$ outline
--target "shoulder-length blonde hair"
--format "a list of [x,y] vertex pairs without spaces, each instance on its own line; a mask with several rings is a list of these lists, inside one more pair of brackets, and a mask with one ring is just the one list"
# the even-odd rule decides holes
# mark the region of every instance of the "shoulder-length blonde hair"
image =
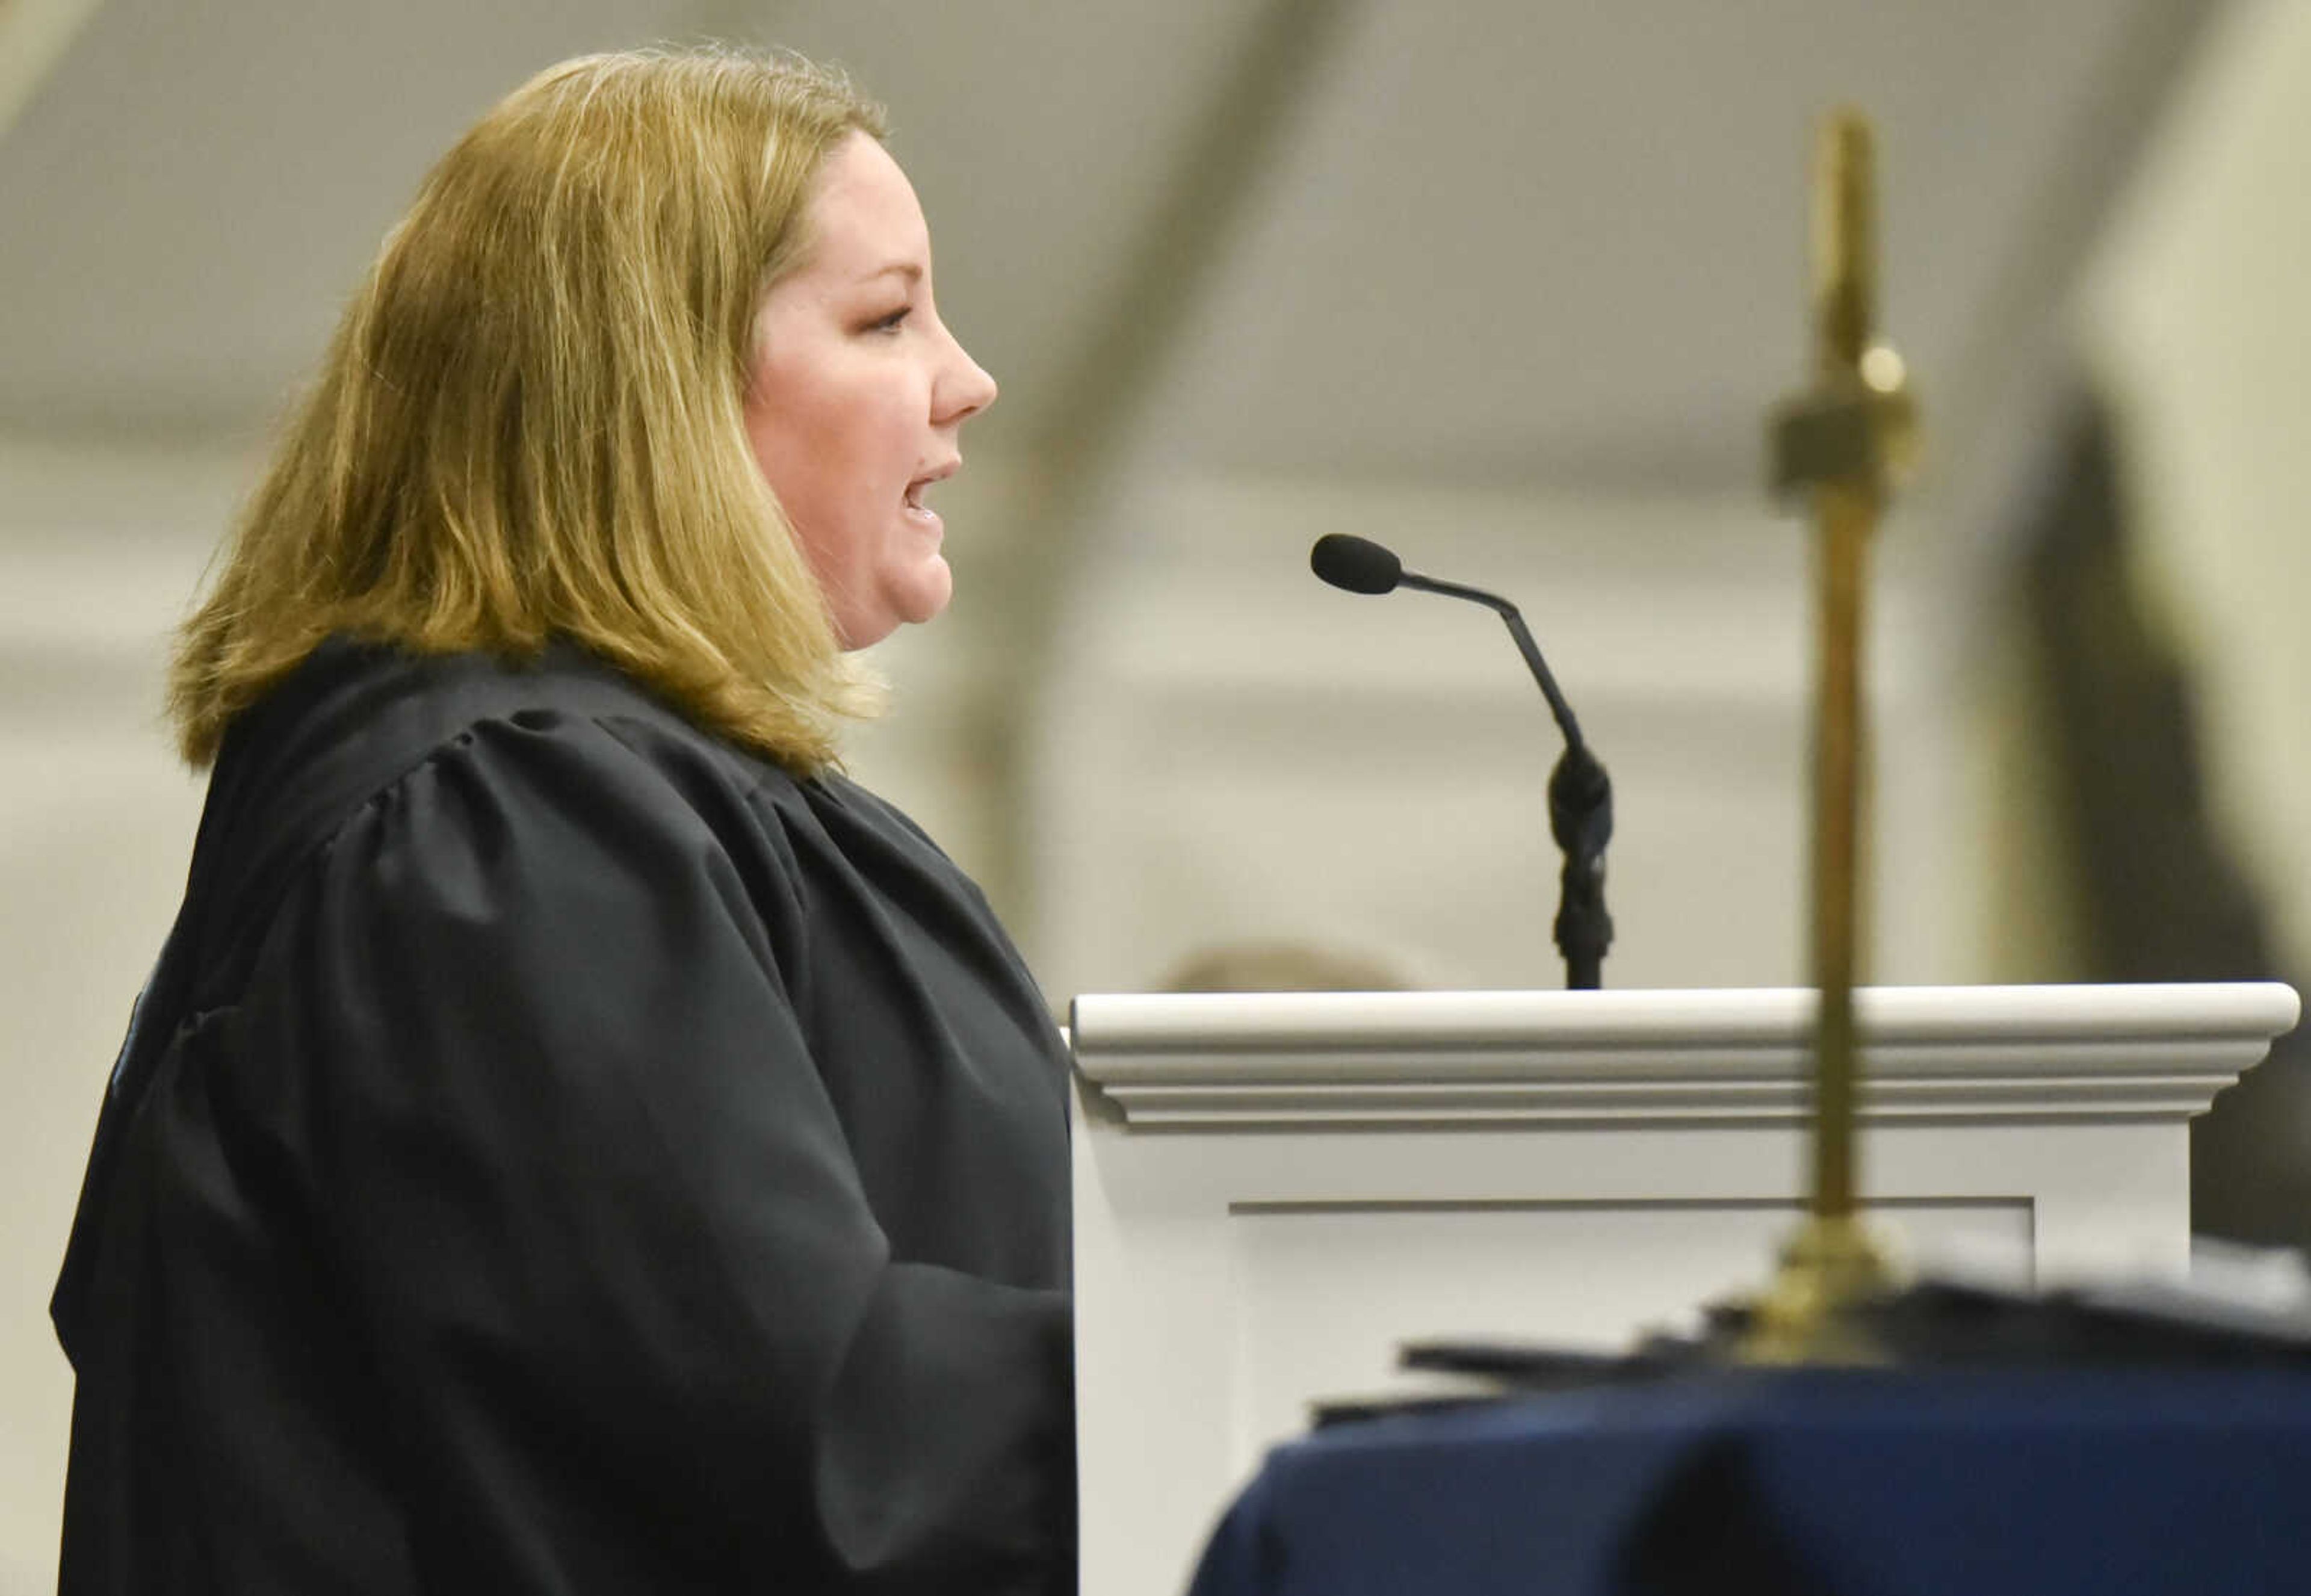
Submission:
[[742,420],[760,297],[807,249],[803,220],[814,178],[829,152],[853,130],[883,138],[884,115],[841,75],[796,57],[716,49],[597,55],[548,68],[495,107],[439,162],[345,313],[318,379],[240,519],[206,596],[181,632],[168,693],[183,754],[197,767],[213,760],[228,725],[333,632],[425,652],[481,650],[526,658],[557,635],[580,641],[658,691],[702,724],[807,772],[832,764],[840,720],[872,710],[873,687],[845,661],[818,587],[754,459]]

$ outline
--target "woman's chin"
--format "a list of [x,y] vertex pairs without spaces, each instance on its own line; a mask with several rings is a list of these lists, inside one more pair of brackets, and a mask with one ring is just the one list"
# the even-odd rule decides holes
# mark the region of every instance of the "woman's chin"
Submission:
[[944,558],[935,554],[884,588],[876,603],[845,613],[839,605],[835,619],[841,645],[845,651],[862,650],[881,642],[902,625],[925,624],[943,613],[952,599],[953,575]]
[[920,624],[937,617],[950,604],[953,595],[953,574],[943,555],[933,554],[917,570],[911,572],[904,592],[894,596],[894,608],[902,623]]

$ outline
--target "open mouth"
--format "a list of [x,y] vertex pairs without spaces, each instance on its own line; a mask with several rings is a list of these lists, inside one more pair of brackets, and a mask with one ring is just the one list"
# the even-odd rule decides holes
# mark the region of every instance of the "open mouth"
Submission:
[[925,504],[923,496],[929,484],[927,481],[909,484],[903,501],[903,511],[908,519],[927,530],[938,530],[944,528],[941,518]]
[[953,474],[956,467],[951,464],[913,480],[908,484],[903,496],[903,508],[909,516],[926,525],[935,527],[941,524],[937,512],[930,509],[925,501],[925,495],[931,487]]

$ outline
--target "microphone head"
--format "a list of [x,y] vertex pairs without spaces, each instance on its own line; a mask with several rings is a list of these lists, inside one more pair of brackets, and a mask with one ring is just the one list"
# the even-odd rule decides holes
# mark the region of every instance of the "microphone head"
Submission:
[[1402,573],[1401,561],[1393,552],[1372,541],[1354,536],[1336,533],[1320,537],[1311,549],[1311,570],[1325,583],[1347,591],[1370,595],[1386,594],[1399,587]]

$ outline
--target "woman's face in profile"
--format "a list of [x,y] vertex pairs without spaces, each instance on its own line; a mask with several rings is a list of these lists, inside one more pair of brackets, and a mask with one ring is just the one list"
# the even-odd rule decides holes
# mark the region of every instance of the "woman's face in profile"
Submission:
[[868,135],[854,132],[825,159],[809,203],[810,253],[766,294],[758,314],[746,420],[755,458],[792,525],[825,597],[844,649],[870,646],[903,624],[927,621],[945,608],[953,578],[941,552],[943,522],[923,501],[929,489],[960,466],[959,426],[995,399],[996,382],[966,354],[937,316],[928,230],[911,186],[886,150]]

